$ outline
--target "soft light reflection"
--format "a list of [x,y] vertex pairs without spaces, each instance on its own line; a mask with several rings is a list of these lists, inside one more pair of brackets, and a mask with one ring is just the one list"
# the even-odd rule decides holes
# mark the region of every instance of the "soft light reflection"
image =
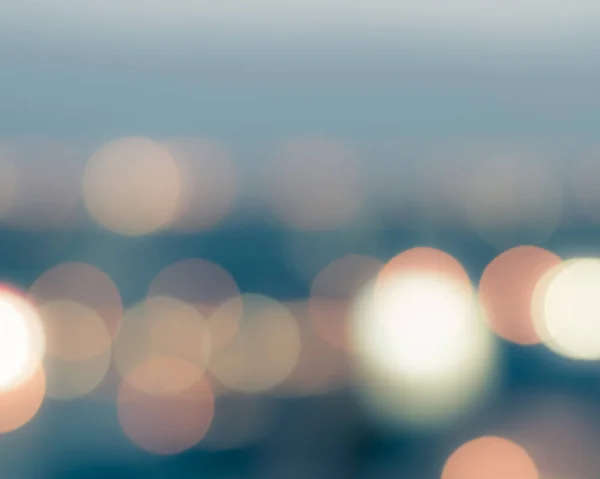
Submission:
[[593,258],[580,258],[566,261],[552,269],[539,281],[536,287],[533,308],[537,321],[536,325],[538,333],[546,345],[555,352],[574,359],[591,360],[600,360],[600,260]]
[[[148,297],[163,296],[175,298],[193,306],[206,318],[211,337],[211,346],[213,350],[217,350],[229,342],[235,335],[242,313],[242,303],[239,297],[239,290],[235,281],[227,271],[215,263],[198,258],[190,258],[170,265],[161,271],[154,279],[149,288]],[[230,305],[227,310],[227,315],[214,315],[215,310],[227,300],[231,300]]]
[[343,386],[348,378],[346,365],[347,357],[344,351],[334,347],[317,334],[311,326],[308,310],[308,303],[300,301],[286,303],[285,305],[292,313],[297,320],[299,326],[301,342],[300,352],[297,363],[290,375],[280,387],[285,394],[293,396],[303,396],[324,394]]
[[3,285],[0,289],[0,390],[9,390],[17,387],[22,383],[27,381],[36,371],[45,352],[46,345],[45,333],[39,317],[38,311],[21,295],[15,289],[14,291]]
[[[396,270],[395,274],[382,270],[374,288],[368,286],[357,300],[352,332],[357,373],[368,406],[380,417],[418,426],[434,425],[438,422],[451,419],[484,398],[494,385],[495,375],[495,351],[493,339],[481,321],[479,308],[473,292],[464,286],[465,273],[454,276],[426,268],[420,271],[410,268]],[[448,262],[452,267],[452,272],[457,272],[453,262]]]
[[235,199],[237,184],[237,175],[233,164],[227,151],[219,144],[211,140],[193,139],[171,141],[165,144],[180,168],[182,190],[176,214],[171,224],[171,228],[185,232],[190,232],[207,229],[216,225],[231,211]]
[[148,139],[142,138],[125,138],[107,144],[91,157],[86,168],[83,185],[85,202],[91,216],[106,228],[125,235],[142,235],[152,233],[168,226],[176,214],[181,192],[181,173],[177,164],[166,148]]
[[354,298],[363,287],[374,278],[383,266],[382,262],[372,257],[360,255],[349,255],[334,261],[319,273],[312,282],[309,304],[310,318],[315,330],[320,336],[331,344],[344,349],[348,348],[349,320],[350,307]]
[[[210,336],[204,317],[194,307],[173,298],[159,296],[152,297],[126,312],[120,333],[114,345],[114,361],[122,376],[128,380],[137,379],[136,387],[153,394],[168,393],[174,383],[176,389],[185,388],[189,382],[195,380],[194,373],[179,365],[192,364],[195,370],[204,371],[211,355]],[[142,371],[140,364],[152,365],[165,374],[156,375],[157,382],[147,382],[144,375],[140,376],[132,373],[133,370]]]
[[65,300],[74,302],[91,309],[103,319],[106,327],[112,338],[116,336],[121,322],[122,314],[122,303],[119,291],[109,276],[97,268],[88,264],[79,262],[67,262],[56,266],[48,270],[38,277],[30,288],[29,293],[38,305],[58,300]]
[[257,441],[265,434],[266,424],[268,420],[268,413],[262,399],[258,396],[252,396],[244,394],[228,394],[216,398],[214,418],[206,435],[199,446],[204,449],[213,450],[230,450],[243,448]]
[[20,428],[30,421],[36,414],[40,408],[43,402],[46,390],[46,381],[44,371],[39,363],[34,366],[32,373],[25,380],[21,382],[12,389],[0,391],[0,434],[8,433]]
[[291,141],[284,145],[268,165],[267,180],[267,187],[271,194],[271,204],[278,217],[288,225],[302,230],[325,230],[335,228],[348,223],[356,218],[362,205],[363,192],[357,162],[352,152],[342,145],[332,140],[317,138],[306,138]]
[[[214,398],[209,383],[198,374],[195,380],[184,389],[173,394],[156,396],[141,390],[132,385],[137,380],[123,380],[118,395],[118,415],[120,424],[127,437],[141,448],[153,453],[163,455],[170,455],[182,452],[194,446],[204,437],[210,426],[214,413]],[[189,364],[189,368],[195,368],[193,364]],[[137,370],[133,370],[131,374],[137,374]],[[146,368],[145,363],[138,367]]]
[[[300,351],[300,335],[297,323],[290,311],[276,300],[255,294],[242,295],[243,307],[243,315],[237,332],[230,344],[215,353],[210,364],[210,371],[216,379],[234,391],[254,393],[270,390],[285,380],[291,373],[297,362]],[[226,317],[230,314],[238,314],[239,308],[236,298],[225,303],[214,313]]]
[[537,244],[548,238],[558,226],[562,215],[562,188],[547,164],[536,161],[529,157],[521,155],[506,155],[484,162],[478,161],[466,192],[467,198],[467,217],[472,227],[483,239],[500,248],[510,247],[525,243]]
[[485,269],[482,275],[479,286],[479,296],[485,311],[485,317],[493,331],[504,339],[523,345],[537,344],[541,341],[535,327],[531,309],[535,287],[544,275],[551,269],[561,263],[561,258],[552,252],[536,246],[519,246],[504,252],[496,257]]
[[488,436],[473,440],[463,445],[450,456],[444,467],[441,478],[446,479],[538,479],[539,475],[536,465],[528,453],[519,445],[504,438]]

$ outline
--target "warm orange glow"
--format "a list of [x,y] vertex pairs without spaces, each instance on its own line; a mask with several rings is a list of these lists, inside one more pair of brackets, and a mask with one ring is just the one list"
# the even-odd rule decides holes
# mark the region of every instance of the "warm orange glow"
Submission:
[[[208,430],[214,414],[214,398],[209,384],[204,378],[198,378],[186,388],[176,394],[157,396],[142,391],[131,384],[136,381],[124,380],[118,392],[118,413],[119,421],[124,432],[135,444],[151,453],[166,455],[176,454],[191,448],[203,438]],[[137,375],[137,370],[132,373]]]
[[33,374],[13,389],[0,391],[0,433],[7,433],[15,430],[21,427],[30,421],[37,413],[44,399],[46,383],[43,369],[39,363],[35,368]]
[[540,342],[540,338],[536,330],[531,311],[534,291],[537,284],[548,271],[561,263],[561,258],[552,252],[536,246],[519,246],[505,252],[496,257],[484,270],[479,286],[479,296],[485,311],[486,319],[495,333],[507,340],[523,345],[536,344]]
[[155,232],[168,226],[176,214],[181,192],[181,173],[177,164],[167,149],[157,143],[145,138],[125,138],[108,144],[95,153],[88,162],[84,177],[83,186],[85,202],[91,216],[106,228],[125,235],[142,235]]
[[442,473],[442,479],[538,479],[539,475],[535,464],[527,452],[518,445],[506,439],[495,437],[483,437],[466,443],[453,453],[447,461]]
[[215,310],[224,302],[239,297],[239,290],[235,281],[227,271],[218,265],[209,261],[198,258],[191,258],[173,264],[162,270],[154,279],[149,288],[148,297],[163,296],[175,298],[195,307],[206,318],[211,337],[211,346],[214,351],[229,343],[235,334],[242,314],[242,304],[240,299],[231,302],[226,315],[214,315]]
[[469,293],[472,291],[472,285],[468,275],[460,262],[450,255],[438,249],[427,247],[415,247],[399,254],[387,262],[379,274],[377,280],[375,287],[375,294],[378,294],[378,290],[389,280],[399,276],[407,276],[415,274],[422,275],[431,275],[464,287],[465,291]]
[[122,314],[122,303],[119,291],[109,276],[97,268],[88,264],[79,262],[67,262],[54,267],[41,274],[29,289],[29,293],[37,304],[42,305],[47,302],[58,300],[68,300],[82,305],[91,309],[104,320],[106,327],[112,338],[116,336],[121,322]]
[[333,262],[320,272],[314,280],[311,289],[311,297],[309,303],[310,318],[317,333],[332,345],[345,349],[349,346],[348,342],[349,308],[354,298],[364,285],[375,277],[379,271],[383,267],[383,263],[375,258],[359,255],[349,255]]

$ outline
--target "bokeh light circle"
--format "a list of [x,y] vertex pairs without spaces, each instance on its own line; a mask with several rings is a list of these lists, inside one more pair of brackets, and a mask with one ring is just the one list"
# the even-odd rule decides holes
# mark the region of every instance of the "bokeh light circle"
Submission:
[[301,342],[300,353],[296,365],[288,377],[279,388],[285,395],[294,396],[308,396],[328,393],[345,385],[348,379],[347,360],[347,352],[333,346],[322,337],[316,333],[310,321],[307,302],[301,301],[286,302],[285,306],[289,309],[297,320],[300,332]]
[[117,335],[120,325],[123,311],[121,297],[119,291],[114,283],[106,273],[91,265],[81,262],[66,262],[50,268],[38,277],[28,290],[29,294],[40,307],[45,303],[60,300],[64,300],[74,302],[91,309],[103,319],[111,338]]
[[523,345],[538,344],[541,340],[537,332],[532,314],[532,304],[535,289],[538,283],[547,272],[561,263],[561,257],[545,249],[535,246],[518,246],[500,254],[484,269],[479,285],[479,296],[485,312],[485,318],[493,331],[506,340]]
[[181,193],[176,213],[171,223],[170,227],[175,230],[185,232],[191,232],[208,229],[218,224],[233,208],[237,186],[237,174],[228,152],[218,143],[210,140],[202,139],[186,139],[171,141],[164,144],[177,162],[181,172]]
[[[204,371],[208,364],[211,353],[210,334],[203,316],[193,306],[173,298],[158,296],[148,299],[125,313],[121,330],[113,348],[115,365],[123,378],[136,381],[134,385],[143,391],[154,394],[167,394],[184,389],[196,380],[195,371]],[[152,374],[139,374],[143,369],[141,364],[154,367],[154,378],[150,381],[145,380]]]
[[535,463],[528,453],[518,444],[503,438],[490,436],[473,440],[458,448],[448,459],[442,472],[441,479],[539,479],[539,474]]
[[310,319],[317,334],[334,346],[344,349],[349,348],[349,315],[354,298],[364,286],[374,278],[383,266],[381,261],[373,257],[361,255],[348,255],[333,261],[316,276],[312,283],[309,304]]
[[473,289],[469,276],[460,262],[455,258],[449,254],[436,248],[428,247],[415,247],[400,253],[387,262],[378,274],[377,281],[375,285],[375,294],[378,294],[381,287],[387,283],[390,278],[415,274],[428,274],[440,278],[444,278],[459,287],[464,289],[465,293],[470,293]]
[[[148,294],[149,298],[160,296],[170,297],[184,302],[194,307],[206,318],[211,338],[211,350],[218,350],[233,338],[237,330],[242,314],[242,304],[238,287],[234,279],[225,269],[213,262],[199,258],[189,258],[170,265],[163,269],[154,279],[149,288]],[[223,302],[230,300],[226,315],[214,315],[215,311]]]
[[452,419],[485,399],[494,388],[496,377],[496,350],[493,338],[483,323],[479,306],[472,288],[466,288],[464,269],[457,270],[454,260],[449,263],[453,272],[461,272],[457,276],[430,269],[400,268],[394,273],[382,270],[374,285],[369,285],[357,298],[352,326],[353,354],[359,386],[369,408],[388,423],[398,423],[420,427],[429,427]]
[[536,329],[546,346],[560,354],[574,359],[589,360],[600,360],[600,259],[592,258],[576,258],[564,262],[553,268],[541,278],[534,292],[534,302],[532,306],[536,320]]
[[8,433],[20,428],[31,420],[36,414],[40,408],[43,402],[46,390],[46,380],[43,368],[40,363],[35,365],[32,373],[24,380],[9,390],[4,390],[0,391],[0,434]]
[[45,332],[38,313],[34,306],[15,290],[3,286],[0,290],[0,391],[14,388],[26,381],[34,374],[42,359],[46,349],[46,341]]
[[148,234],[166,227],[172,220],[176,212],[181,192],[181,173],[177,164],[166,148],[148,139],[131,137],[118,140],[104,146],[89,159],[84,176],[83,187],[85,202],[91,216],[106,228],[121,234],[134,236]]
[[[194,446],[204,437],[209,428],[214,415],[214,398],[209,383],[199,373],[196,380],[182,390],[174,394],[164,395],[159,396],[143,391],[131,385],[137,381],[123,380],[118,395],[118,412],[119,422],[124,432],[130,440],[146,451],[161,455],[173,455],[184,451]],[[189,364],[189,368],[195,368],[193,364]],[[135,369],[131,374],[138,374]],[[146,368],[142,363],[139,367]]]
[[[212,375],[222,384],[235,391],[254,393],[267,391],[282,383],[291,373],[297,363],[300,352],[300,332],[295,318],[289,310],[276,300],[258,294],[246,294],[241,297],[243,305],[243,316],[234,339],[226,346],[213,355],[209,368]],[[239,313],[237,298],[224,303],[214,314],[223,316]]]

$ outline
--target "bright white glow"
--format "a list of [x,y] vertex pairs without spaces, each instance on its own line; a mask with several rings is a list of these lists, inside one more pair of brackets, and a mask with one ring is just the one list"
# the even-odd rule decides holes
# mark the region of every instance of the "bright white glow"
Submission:
[[577,359],[595,360],[600,359],[600,259],[575,259],[564,263],[550,272],[540,282],[537,293],[542,295],[542,314],[538,316],[536,326],[546,345],[554,351],[562,355]]
[[0,386],[4,387],[12,382],[26,367],[28,359],[30,346],[27,328],[19,313],[13,305],[5,302],[0,302]]
[[482,397],[494,376],[494,356],[493,339],[480,319],[478,306],[473,295],[466,292],[464,285],[456,283],[446,277],[426,273],[397,275],[378,288],[376,298],[369,291],[359,304],[352,331],[358,369],[363,378],[367,400],[379,414],[405,422],[424,424],[448,419],[471,404],[474,399]]
[[17,386],[27,379],[33,373],[41,358],[41,329],[37,318],[33,315],[34,310],[23,300],[11,294],[5,293],[0,295],[0,390],[10,389]]

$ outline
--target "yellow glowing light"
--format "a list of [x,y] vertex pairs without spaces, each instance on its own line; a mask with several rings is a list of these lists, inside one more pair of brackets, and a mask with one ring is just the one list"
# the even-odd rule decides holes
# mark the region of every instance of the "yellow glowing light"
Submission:
[[494,377],[494,340],[482,323],[474,295],[466,289],[462,281],[454,281],[449,277],[425,271],[420,274],[414,272],[381,277],[377,282],[375,295],[370,286],[359,298],[353,325],[353,341],[358,373],[362,380],[366,399],[375,412],[399,421],[423,425],[449,419],[483,397],[488,392]]
[[86,205],[92,217],[108,229],[126,235],[139,235],[148,234],[167,227],[174,217],[179,203],[181,188],[181,174],[177,164],[166,148],[148,139],[142,138],[125,138],[106,145],[90,158],[84,175],[83,188]]
[[441,479],[538,479],[539,475],[536,465],[528,453],[520,446],[513,442],[503,438],[490,436],[473,440],[463,445],[452,454],[447,461],[442,473]]
[[536,289],[536,303],[532,304],[537,321],[536,327],[545,344],[554,351],[562,355],[576,359],[589,360],[600,360],[600,259],[582,258],[567,261],[556,267],[540,280]]
[[30,378],[37,368],[45,349],[45,337],[37,312],[26,300],[17,295],[5,290],[0,293],[0,390],[13,388]]

